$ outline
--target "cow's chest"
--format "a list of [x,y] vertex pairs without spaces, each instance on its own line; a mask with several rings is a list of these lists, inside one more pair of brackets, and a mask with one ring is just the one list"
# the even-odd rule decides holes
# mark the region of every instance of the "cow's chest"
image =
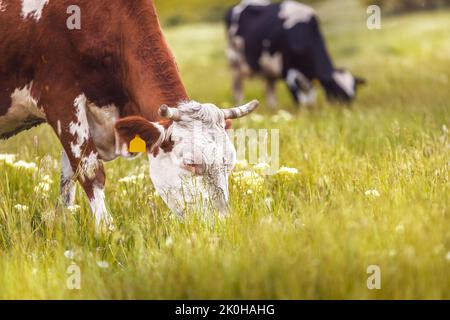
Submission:
[[116,106],[111,105],[100,107],[88,102],[87,107],[86,114],[89,127],[89,134],[97,148],[100,156],[103,160],[108,161],[114,160],[118,156],[116,153],[116,142],[114,126],[119,117],[119,112]]

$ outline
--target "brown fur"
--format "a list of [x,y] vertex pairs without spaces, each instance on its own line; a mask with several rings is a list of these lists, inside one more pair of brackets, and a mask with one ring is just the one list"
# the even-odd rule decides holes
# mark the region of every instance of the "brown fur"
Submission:
[[[154,5],[152,0],[135,0],[131,1],[115,0],[102,1],[82,0],[52,0],[43,8],[41,20],[36,21],[32,18],[22,19],[21,14],[21,2],[16,0],[3,0],[6,10],[0,13],[0,117],[8,112],[11,104],[11,94],[17,88],[21,88],[33,81],[32,94],[44,111],[48,122],[57,133],[59,121],[62,129],[59,137],[74,170],[76,172],[81,160],[72,153],[70,145],[76,138],[69,131],[70,122],[76,121],[74,103],[74,99],[84,93],[89,101],[99,106],[114,104],[119,108],[121,118],[133,116],[119,123],[121,136],[128,136],[137,130],[151,142],[155,130],[144,121],[159,121],[158,109],[163,103],[175,107],[180,101],[189,100],[172,55],[163,36]],[[67,30],[66,21],[69,16],[66,12],[69,5],[78,5],[81,10],[81,30]],[[104,183],[104,171],[100,163],[95,179],[80,180],[87,194],[91,198],[94,185],[102,187]],[[96,146],[90,137],[82,147],[84,156],[97,152]],[[39,123],[29,122],[12,132],[4,133],[5,138]]]

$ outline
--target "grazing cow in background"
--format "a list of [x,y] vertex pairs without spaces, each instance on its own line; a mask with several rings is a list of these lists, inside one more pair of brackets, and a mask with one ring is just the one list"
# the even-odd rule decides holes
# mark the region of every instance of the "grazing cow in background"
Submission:
[[284,1],[280,3],[272,3],[267,0],[243,0],[240,4],[234,7],[227,13],[226,20],[228,36],[228,47],[227,54],[232,71],[234,96],[236,101],[243,101],[243,78],[258,75],[264,77],[267,82],[267,98],[269,105],[275,106],[275,84],[278,79],[284,79],[293,97],[298,104],[312,105],[315,101],[315,94],[312,83],[313,79],[318,79],[325,91],[327,98],[331,101],[350,102],[355,98],[357,86],[365,81],[354,77],[350,72],[335,68],[327,52],[323,37],[320,32],[318,20],[314,10],[308,6],[294,1]]
[[[235,163],[236,152],[226,133],[226,120],[246,116],[258,106],[257,102],[231,109],[222,110],[211,104],[202,104],[189,100],[172,55],[163,36],[153,2],[149,0],[111,0],[104,2],[85,0],[0,0],[0,139],[6,139],[22,131],[46,122],[53,128],[63,146],[61,182],[61,196],[64,206],[70,206],[74,203],[75,179],[79,181],[88,197],[97,227],[112,227],[112,219],[105,204],[104,196],[105,174],[102,161],[111,161],[119,156],[132,157],[127,148],[130,142],[137,134],[146,142],[150,165],[150,174],[156,189],[173,211],[182,215],[186,205],[196,201],[199,193],[221,212],[226,212],[229,196],[227,179]],[[75,3],[81,12],[81,30],[69,30],[66,26],[67,8]],[[195,185],[184,183],[195,179]]]

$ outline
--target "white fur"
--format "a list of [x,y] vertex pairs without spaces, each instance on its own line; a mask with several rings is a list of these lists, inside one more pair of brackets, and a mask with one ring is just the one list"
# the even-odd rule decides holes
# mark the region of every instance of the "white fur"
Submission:
[[95,178],[97,170],[98,169],[100,164],[97,153],[93,152],[92,152],[86,157],[82,158],[81,163],[81,172],[83,176],[88,178],[88,179],[92,180]]
[[106,207],[105,200],[104,190],[94,185],[93,191],[93,195],[94,194],[92,199],[90,199],[90,204],[91,210],[94,214],[97,228],[102,226],[102,224],[109,229],[113,229],[113,220],[108,211]]
[[12,132],[17,129],[23,126],[25,121],[32,119],[40,119],[45,120],[46,118],[45,114],[42,109],[39,108],[37,99],[34,98],[31,93],[33,84],[32,82],[26,86],[22,88],[17,88],[11,95],[11,99],[12,103],[6,114],[0,117],[0,135],[5,133]]
[[[223,112],[215,106],[210,104],[200,104],[196,102],[181,104],[178,108],[182,116],[182,121],[173,123],[170,129],[171,140],[175,143],[172,151],[168,153],[161,151],[155,156],[149,153],[150,173],[155,188],[171,210],[179,214],[183,214],[187,206],[206,209],[212,202],[219,211],[225,212],[229,194],[227,181],[229,173],[234,166],[236,152],[224,128],[225,123]],[[204,166],[206,170],[204,176],[195,176],[185,167],[186,163]]]
[[[310,81],[306,78],[304,74],[299,71],[294,69],[290,69],[288,72],[286,80],[287,84],[291,87],[293,87],[298,86],[297,81],[298,80],[301,82],[307,84],[304,86],[310,86]],[[304,88],[299,88],[298,99],[301,105],[311,106],[315,103],[316,99],[316,94],[315,90],[314,90],[311,85],[311,89],[305,92]]]
[[21,14],[23,19],[30,18],[30,17],[38,21],[41,19],[43,10],[45,6],[49,3],[49,0],[22,0],[22,12]]
[[281,3],[281,8],[279,14],[279,18],[284,20],[284,29],[290,29],[300,23],[306,23],[310,21],[312,17],[314,17],[316,13],[312,8],[306,5],[299,3],[291,0]]
[[249,6],[266,6],[271,4],[272,3],[268,0],[242,0],[238,5],[233,8],[232,13],[232,22],[230,27],[229,34],[232,36],[236,35],[237,32],[239,27],[239,23],[240,17],[243,11]]
[[355,96],[355,80],[351,73],[347,71],[342,72],[340,71],[335,71],[333,74],[333,78],[340,87],[346,92],[348,96],[353,97]]
[[307,106],[312,106],[315,104],[317,95],[315,90],[313,89],[312,89],[307,92],[301,92],[300,95],[299,99],[301,104]]
[[6,11],[7,5],[2,3],[2,0],[0,0],[0,12],[2,12]]
[[87,141],[89,137],[89,126],[87,118],[86,111],[87,100],[85,95],[81,93],[74,101],[74,106],[76,110],[76,121],[69,124],[69,129],[71,134],[76,138],[75,142],[71,142],[71,149],[73,154],[76,158],[80,159],[82,154],[82,147]]
[[273,77],[278,77],[282,75],[283,65],[283,57],[281,53],[279,52],[275,52],[272,56],[268,51],[264,51],[261,56],[259,60],[259,63],[262,69],[266,75]]

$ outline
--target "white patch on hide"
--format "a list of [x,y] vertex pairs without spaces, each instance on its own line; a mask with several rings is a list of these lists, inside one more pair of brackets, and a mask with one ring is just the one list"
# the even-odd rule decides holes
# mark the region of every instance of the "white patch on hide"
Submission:
[[[224,112],[212,104],[202,104],[192,101],[178,106],[181,116],[181,120],[173,123],[164,136],[170,136],[174,144],[173,150],[167,153],[161,150],[156,156],[149,154],[150,166],[150,175],[157,191],[172,211],[182,216],[186,206],[207,209],[210,203],[214,201],[214,206],[224,213],[229,196],[227,178],[235,164],[236,152],[225,130]],[[186,167],[186,163],[198,165],[204,165],[205,170],[203,174],[196,176]]]
[[354,97],[355,95],[355,80],[351,73],[347,71],[341,72],[343,71],[335,71],[333,74],[333,78],[340,88],[345,91],[346,94],[350,97]]
[[2,0],[0,0],[0,12],[5,12],[7,7],[7,5],[2,3]]
[[288,72],[286,80],[288,85],[293,87],[294,86],[299,86],[299,83],[303,88],[300,87],[299,89],[304,89],[308,87],[311,87],[311,83],[307,77],[301,72],[295,69],[289,69]]
[[108,229],[113,230],[113,220],[108,211],[106,207],[105,200],[104,190],[94,185],[93,190],[93,198],[89,199],[91,210],[94,215],[97,228],[104,224]]
[[239,23],[240,17],[243,11],[249,6],[267,6],[271,4],[271,1],[267,0],[242,0],[239,4],[232,9],[232,13],[230,29],[229,32],[230,36],[234,36],[237,32],[239,27]]
[[297,97],[301,105],[311,106],[315,103],[316,99],[316,93],[309,79],[301,72],[295,69],[289,69],[287,76],[286,81],[289,87],[298,87],[298,92]]
[[87,118],[86,111],[87,100],[84,94],[80,94],[74,101],[74,105],[76,112],[75,116],[76,118],[76,122],[71,122],[69,126],[70,133],[74,136],[76,142],[71,142],[71,149],[73,154],[77,159],[81,158],[82,152],[82,147],[87,141],[89,137],[89,126]]
[[265,51],[264,51],[261,56],[259,60],[259,64],[264,73],[269,76],[272,77],[276,78],[281,76],[282,75],[283,65],[283,57],[281,53],[279,52],[275,52],[272,56],[269,52]]
[[93,152],[92,151],[88,157],[86,157],[82,158],[81,163],[81,174],[84,176],[82,177],[86,177],[90,180],[94,180],[98,169],[100,164],[99,161],[97,153]]
[[282,3],[280,7],[279,18],[284,20],[284,25],[283,25],[285,29],[290,29],[300,23],[308,23],[316,14],[314,10],[310,7],[306,5],[299,3],[295,1],[290,0]]
[[301,104],[307,106],[312,106],[315,104],[316,98],[316,91],[313,89],[312,89],[307,92],[301,92],[300,95],[299,99]]
[[22,11],[21,15],[23,19],[29,18],[30,17],[38,21],[41,19],[43,10],[45,6],[49,3],[49,0],[22,0]]
[[11,105],[6,114],[0,117],[0,135],[3,134],[15,131],[15,130],[25,126],[27,122],[34,120],[46,120],[45,113],[38,106],[38,102],[31,94],[33,83],[31,82],[30,84],[22,88],[17,88],[11,95]]

